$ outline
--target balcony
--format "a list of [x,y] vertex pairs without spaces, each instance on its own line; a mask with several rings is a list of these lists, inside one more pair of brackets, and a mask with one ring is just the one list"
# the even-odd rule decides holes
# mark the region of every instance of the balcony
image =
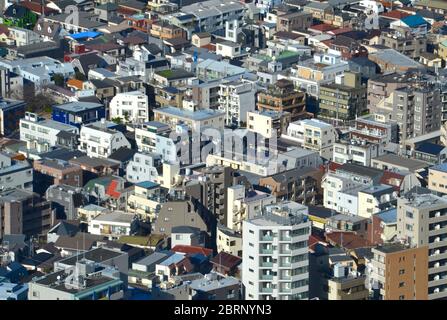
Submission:
[[273,254],[273,249],[261,249],[260,252],[260,254]]
[[261,262],[260,267],[263,268],[272,268],[273,266],[273,262]]
[[260,241],[273,241],[273,236],[265,235],[261,237]]
[[268,288],[264,287],[262,288],[261,288],[260,292],[263,293],[273,293],[273,288]]
[[261,275],[260,279],[263,280],[264,280],[268,281],[273,280],[273,275]]

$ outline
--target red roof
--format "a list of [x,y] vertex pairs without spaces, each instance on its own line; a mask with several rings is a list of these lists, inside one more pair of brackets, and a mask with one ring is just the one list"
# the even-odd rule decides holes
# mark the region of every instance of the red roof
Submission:
[[119,198],[120,196],[120,192],[116,191],[117,185],[118,187],[118,182],[116,180],[112,180],[108,187],[107,186],[106,194],[112,196],[114,198]]
[[326,33],[333,35],[339,35],[345,33],[351,32],[354,29],[347,27],[343,28],[339,28],[332,30],[331,30]]
[[404,179],[404,176],[400,174],[393,172],[388,171],[384,171],[384,173],[380,180],[380,183],[392,186],[396,191],[400,191],[400,187]]
[[394,19],[399,20],[406,17],[410,15],[410,14],[401,11],[395,10],[393,10],[382,14],[383,17],[386,17]]
[[326,233],[326,240],[332,245],[337,246],[348,249],[354,249],[364,247],[368,247],[372,245],[368,240],[362,238],[358,235],[352,232],[346,232],[336,231],[334,232]]
[[323,23],[323,24],[314,25],[308,28],[308,29],[313,30],[322,31],[320,32],[325,32],[339,28],[333,25]]
[[213,251],[210,249],[197,246],[180,245],[176,245],[170,250],[172,251],[180,253],[189,254],[198,254],[198,253],[202,254],[207,257],[212,255]]
[[[21,6],[27,8],[33,12],[40,15],[42,12],[42,8],[41,4],[35,2],[29,1],[24,1],[17,4]],[[44,7],[44,13],[47,14],[58,13],[58,11],[54,9],[46,7]]]
[[229,269],[231,269],[239,265],[242,261],[240,257],[229,254],[225,252],[221,252],[215,256],[211,261],[211,263],[225,267]]

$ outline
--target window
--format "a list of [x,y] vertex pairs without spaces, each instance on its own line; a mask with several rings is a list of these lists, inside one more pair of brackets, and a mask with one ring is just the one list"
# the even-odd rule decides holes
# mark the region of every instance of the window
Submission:
[[399,300],[404,300],[405,298],[404,294],[403,296],[402,294],[400,297],[399,295]]
[[409,218],[413,218],[413,213],[408,211],[406,213],[406,217]]
[[399,284],[399,288],[401,288],[405,286],[405,282],[400,282]]
[[406,225],[406,230],[411,231],[413,231],[413,225],[407,224]]
[[400,269],[399,271],[399,275],[401,275],[405,274],[405,269]]

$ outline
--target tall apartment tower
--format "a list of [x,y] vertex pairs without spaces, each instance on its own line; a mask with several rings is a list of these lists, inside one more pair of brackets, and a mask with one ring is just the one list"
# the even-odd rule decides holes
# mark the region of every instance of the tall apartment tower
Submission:
[[309,264],[308,255],[308,240],[310,233],[310,222],[307,218],[307,207],[294,202],[286,201],[280,203],[265,206],[261,215],[243,222],[243,246],[242,281],[245,292],[245,300],[291,300],[308,299],[309,293],[308,281],[309,277],[308,268]]
[[413,193],[403,198],[398,198],[397,225],[398,238],[403,239],[413,247],[428,247],[428,300],[441,299],[447,298],[447,199],[428,193],[423,194]]

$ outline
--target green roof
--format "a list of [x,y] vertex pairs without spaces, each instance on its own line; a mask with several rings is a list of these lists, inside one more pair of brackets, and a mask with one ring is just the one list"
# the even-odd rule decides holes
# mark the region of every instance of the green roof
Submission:
[[123,243],[131,245],[148,246],[153,247],[157,245],[164,237],[161,235],[152,235],[150,236],[121,236],[118,241],[119,243]]
[[297,52],[289,51],[290,50],[286,50],[282,52],[281,53],[278,57],[277,59],[293,57],[293,56],[297,56],[298,54]]

